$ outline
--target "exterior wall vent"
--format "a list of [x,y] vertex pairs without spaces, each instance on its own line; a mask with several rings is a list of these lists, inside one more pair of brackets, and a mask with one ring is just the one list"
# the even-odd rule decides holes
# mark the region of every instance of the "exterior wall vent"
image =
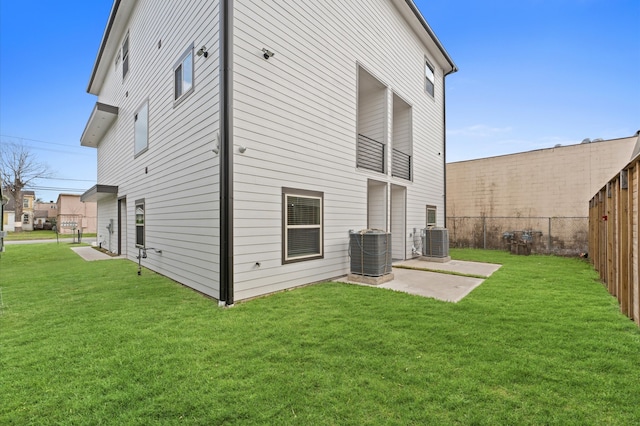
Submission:
[[424,228],[422,231],[422,255],[427,257],[444,258],[449,257],[449,238],[448,229],[444,228]]

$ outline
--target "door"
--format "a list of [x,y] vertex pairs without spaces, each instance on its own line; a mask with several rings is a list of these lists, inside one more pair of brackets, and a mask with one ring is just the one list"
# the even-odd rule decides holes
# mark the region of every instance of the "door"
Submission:
[[406,256],[406,187],[394,185],[391,185],[391,227],[392,249],[392,256],[393,260],[405,260]]
[[117,251],[118,255],[126,255],[126,228],[127,230],[126,221],[127,214],[126,203],[126,198],[119,198],[118,201],[118,222],[117,226],[118,232],[118,236]]

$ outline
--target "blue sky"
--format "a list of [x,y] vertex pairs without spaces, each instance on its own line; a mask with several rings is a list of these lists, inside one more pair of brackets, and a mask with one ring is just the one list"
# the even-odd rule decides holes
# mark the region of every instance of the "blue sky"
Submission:
[[[615,138],[629,136],[640,130],[640,0],[450,0],[446,1],[416,0],[417,5],[461,71],[447,77],[447,160],[457,161],[578,143],[585,138]],[[86,93],[86,87],[112,3],[108,0],[54,2],[49,0],[22,1],[0,0],[0,141],[22,141],[61,178],[37,182],[36,195],[45,200],[55,200],[60,192],[82,192],[96,183],[96,150],[79,146],[79,140],[97,97]]]

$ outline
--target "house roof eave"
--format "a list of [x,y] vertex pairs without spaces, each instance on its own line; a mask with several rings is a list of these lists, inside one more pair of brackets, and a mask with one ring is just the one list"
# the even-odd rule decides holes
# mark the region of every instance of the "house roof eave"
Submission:
[[119,48],[119,42],[122,35],[125,32],[132,10],[138,0],[115,0],[112,7],[92,70],[91,76],[87,88],[87,92],[95,95],[99,95],[106,73],[109,68],[108,64]]
[[437,48],[447,66],[444,67],[444,76],[457,72],[458,68],[453,60],[431,28],[413,0],[403,0],[413,13],[423,31],[425,32],[431,42]]
[[85,192],[80,196],[80,201],[84,202],[91,201],[99,201],[108,198],[112,197],[116,197],[118,192],[118,186],[109,185],[97,184]]

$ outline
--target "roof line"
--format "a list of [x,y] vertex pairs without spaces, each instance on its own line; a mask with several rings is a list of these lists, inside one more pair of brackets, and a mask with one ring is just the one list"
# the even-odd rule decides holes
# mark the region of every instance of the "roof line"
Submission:
[[405,0],[407,4],[411,9],[414,13],[423,27],[434,41],[441,52],[447,61],[450,65],[452,69],[448,74],[453,73],[458,71],[457,67],[440,41],[426,21],[424,17],[420,11],[415,4],[413,0]]
[[113,5],[105,31],[103,35],[99,51],[93,66],[92,73],[89,83],[86,90],[89,94],[93,84],[98,68],[98,64],[100,63],[103,54],[106,47],[106,43],[114,23],[121,0],[115,0]]

